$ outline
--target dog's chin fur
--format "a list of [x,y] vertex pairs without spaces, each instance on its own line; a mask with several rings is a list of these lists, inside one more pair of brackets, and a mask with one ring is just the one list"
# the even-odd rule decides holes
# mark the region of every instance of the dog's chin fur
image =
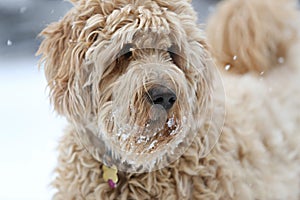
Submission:
[[[42,57],[54,107],[57,112],[67,118],[70,124],[59,145],[58,165],[56,169],[57,176],[52,185],[58,190],[53,199],[234,199],[296,199],[300,197],[300,158],[298,142],[300,138],[299,130],[300,118],[297,110],[300,106],[299,62],[293,59],[290,47],[297,39],[299,32],[292,24],[284,24],[289,20],[293,20],[298,11],[291,6],[275,14],[278,4],[262,3],[258,0],[247,1],[227,0],[208,25],[209,44],[207,44],[203,33],[196,24],[196,14],[187,0],[111,0],[72,0],[74,7],[58,22],[50,25],[40,34],[45,37],[38,52]],[[155,86],[164,86],[176,94],[177,100],[171,109],[167,110],[160,105],[153,104],[149,98],[148,91]],[[109,166],[116,166],[119,170],[119,181],[116,189],[111,189],[102,177],[102,164]],[[223,84],[212,62],[209,49],[219,66],[231,64],[230,72],[222,74],[226,93],[226,105],[224,98]],[[240,7],[251,26],[246,26],[232,15],[238,14],[234,9]],[[274,21],[255,20],[261,16],[261,6],[271,7],[265,11],[271,14],[267,19]],[[232,29],[241,34],[248,33],[240,37],[237,43],[232,38]],[[278,57],[283,57],[286,61],[282,67],[277,66]],[[276,36],[266,39],[264,35],[272,35],[275,30]],[[291,68],[288,64],[290,60],[297,67]],[[253,28],[258,33],[254,36],[250,33]],[[227,110],[226,120],[224,125],[225,105]],[[287,83],[280,75],[289,77]],[[241,51],[252,45],[252,50]],[[262,77],[251,72],[259,72]],[[281,87],[284,81],[286,88]]]

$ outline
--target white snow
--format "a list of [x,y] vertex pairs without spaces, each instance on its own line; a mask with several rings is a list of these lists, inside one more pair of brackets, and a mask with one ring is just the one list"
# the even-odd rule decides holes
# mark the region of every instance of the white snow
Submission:
[[155,147],[155,145],[157,142],[157,140],[155,140],[149,145],[148,150],[150,150]]
[[20,13],[22,14],[26,12],[27,8],[28,7],[24,6],[20,8]]
[[227,71],[231,68],[230,64],[227,64],[225,67],[226,72]]
[[279,56],[278,61],[279,64],[283,64],[285,61],[286,60],[282,57],[280,57]]
[[52,178],[52,171],[56,163],[56,154],[55,149],[59,138],[62,134],[66,122],[61,118],[57,117],[50,108],[46,90],[46,85],[43,70],[39,71],[36,65],[37,60],[31,59],[22,59],[18,58],[9,60],[4,60],[0,58],[0,154],[0,189],[0,199],[11,200],[43,200],[50,199],[53,192],[50,188],[49,184]]
[[139,144],[143,142],[147,142],[149,138],[145,136],[142,135],[138,137],[137,140],[137,144]]
[[7,46],[11,46],[12,45],[12,41],[11,40],[7,40]]
[[168,127],[171,128],[173,125],[174,127],[175,122],[174,117],[170,118],[169,119],[167,122]]

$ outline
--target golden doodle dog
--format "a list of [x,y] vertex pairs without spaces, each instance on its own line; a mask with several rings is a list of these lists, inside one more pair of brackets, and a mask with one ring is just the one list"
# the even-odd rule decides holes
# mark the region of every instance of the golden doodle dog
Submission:
[[[74,6],[61,20],[48,26],[41,34],[44,38],[38,53],[42,55],[41,61],[44,65],[52,102],[56,111],[67,118],[69,125],[58,147],[59,154],[55,179],[52,184],[56,190],[53,199],[187,199],[300,199],[300,111],[300,62],[297,58],[299,34],[298,27],[299,14],[294,1],[229,0],[222,2],[208,23],[207,40],[204,31],[199,28],[195,11],[188,0],[71,0]],[[223,70],[219,73],[213,61]]]

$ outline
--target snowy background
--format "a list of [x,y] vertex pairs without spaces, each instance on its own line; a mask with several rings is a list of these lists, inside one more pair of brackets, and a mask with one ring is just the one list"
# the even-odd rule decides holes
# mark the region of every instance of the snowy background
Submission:
[[[0,115],[0,200],[45,200],[50,199],[52,193],[51,189],[48,185],[52,177],[52,171],[55,165],[57,154],[55,150],[56,145],[66,123],[65,120],[59,117],[54,113],[49,105],[46,87],[46,82],[44,78],[43,69],[38,70],[37,63],[37,59],[34,54],[38,47],[40,41],[37,39],[37,35],[45,26],[51,22],[59,19],[72,6],[67,2],[59,0],[0,0]],[[204,23],[207,15],[213,10],[213,7],[217,0],[194,0],[193,3],[199,14],[199,22]]]

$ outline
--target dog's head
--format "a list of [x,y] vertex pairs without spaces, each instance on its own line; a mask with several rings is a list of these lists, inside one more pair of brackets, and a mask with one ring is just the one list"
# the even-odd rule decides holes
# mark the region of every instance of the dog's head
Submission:
[[196,15],[188,1],[176,0],[168,1],[154,0],[115,0],[111,1],[87,0],[74,1],[74,7],[62,20],[47,27],[42,33],[45,38],[38,52],[43,55],[46,76],[48,81],[55,110],[66,117],[74,125],[81,141],[92,154],[96,158],[108,165],[116,165],[121,170],[136,170],[142,165],[144,171],[164,166],[182,154],[206,119],[206,110],[210,97],[211,87],[210,58],[206,50],[206,46],[202,31],[196,26]]

